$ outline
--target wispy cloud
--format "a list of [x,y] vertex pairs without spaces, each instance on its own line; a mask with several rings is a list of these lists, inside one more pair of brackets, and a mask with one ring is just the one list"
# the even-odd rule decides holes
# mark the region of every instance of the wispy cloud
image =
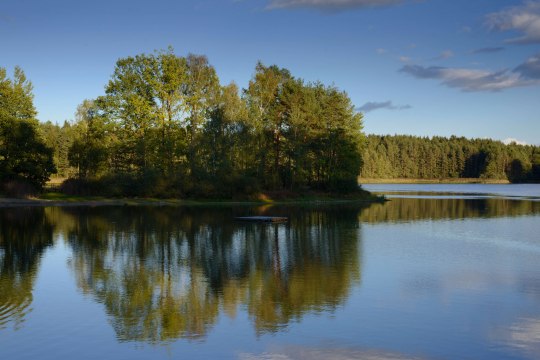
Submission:
[[418,65],[405,65],[400,71],[408,74],[420,79],[431,79],[440,80],[442,84],[450,87],[459,88],[465,91],[496,91],[521,85],[520,77],[516,74],[509,74],[508,70],[504,70],[497,72],[492,72],[474,69],[456,68],[437,67],[433,66],[429,67],[425,67]]
[[454,52],[450,50],[446,50],[444,51],[443,51],[436,57],[432,60],[444,60],[450,58],[454,56]]
[[380,55],[384,55],[384,54],[388,53],[388,50],[387,50],[383,48],[377,48],[376,51],[376,53]]
[[398,59],[400,62],[407,63],[411,62],[413,60],[410,57],[406,56],[399,56]]
[[522,36],[506,40],[507,43],[520,44],[540,43],[540,1],[537,0],[533,1],[528,1],[520,6],[510,7],[499,12],[489,14],[486,19],[487,25],[492,29],[502,31],[518,31],[522,33]]
[[527,78],[532,79],[540,80],[540,52],[528,59],[522,64],[515,68],[514,71],[518,73],[522,76]]
[[427,67],[419,65],[405,65],[399,70],[419,79],[428,79],[439,80],[443,85],[469,92],[482,91],[499,91],[511,88],[535,85],[540,85],[540,53],[530,58],[522,64],[511,70],[506,69],[495,71],[461,68],[453,68],[433,66]]
[[356,109],[357,111],[365,113],[381,109],[392,110],[404,110],[412,108],[410,105],[394,105],[392,101],[385,101],[383,102],[368,102],[362,106]]
[[469,53],[474,54],[483,54],[496,53],[505,50],[505,48],[503,47],[483,47],[485,48],[481,48],[473,50]]
[[267,9],[278,9],[301,8],[311,8],[328,11],[337,11],[358,8],[369,8],[389,6],[397,5],[405,2],[407,0],[270,0]]
[[13,22],[14,18],[11,16],[7,14],[0,13],[0,22],[10,23]]

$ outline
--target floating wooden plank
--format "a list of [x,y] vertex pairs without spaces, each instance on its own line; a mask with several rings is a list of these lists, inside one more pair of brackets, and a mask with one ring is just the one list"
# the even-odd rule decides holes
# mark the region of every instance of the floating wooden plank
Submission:
[[285,217],[281,217],[265,216],[248,216],[246,217],[236,217],[235,219],[239,221],[260,222],[268,222],[272,223],[279,222],[287,222],[289,218]]

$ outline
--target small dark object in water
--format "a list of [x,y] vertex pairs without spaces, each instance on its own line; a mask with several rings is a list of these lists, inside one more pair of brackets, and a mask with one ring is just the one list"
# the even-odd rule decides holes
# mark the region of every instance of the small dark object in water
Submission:
[[239,221],[260,222],[287,222],[289,218],[285,217],[281,217],[263,216],[250,216],[246,217],[236,217],[235,219]]

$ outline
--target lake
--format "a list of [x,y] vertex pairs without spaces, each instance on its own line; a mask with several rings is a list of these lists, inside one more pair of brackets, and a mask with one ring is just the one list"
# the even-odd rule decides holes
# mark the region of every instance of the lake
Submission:
[[[0,359],[280,359],[540,359],[540,185],[373,185],[364,188],[389,195],[386,204],[344,204],[311,206],[73,207],[0,208]],[[288,216],[288,223],[266,224],[237,222],[234,217],[251,215]]]

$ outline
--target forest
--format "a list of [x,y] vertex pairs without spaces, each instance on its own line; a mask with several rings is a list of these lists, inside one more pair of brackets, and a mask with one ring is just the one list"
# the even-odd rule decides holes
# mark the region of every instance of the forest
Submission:
[[19,68],[11,80],[3,68],[0,74],[2,98],[0,121],[0,179],[6,191],[23,183],[40,190],[52,173],[68,178],[61,186],[62,192],[84,195],[166,197],[228,197],[268,191],[296,192],[315,191],[327,193],[358,192],[357,179],[361,166],[362,115],[356,112],[347,94],[333,86],[307,82],[294,76],[286,69],[258,64],[247,88],[240,90],[236,84],[221,85],[215,70],[204,56],[190,54],[184,58],[170,50],[119,59],[102,96],[81,102],[75,120],[59,126],[50,122],[42,124],[35,121],[36,111],[32,103],[32,86]]
[[402,135],[386,136],[370,135],[366,137],[362,155],[363,165],[361,172],[361,178],[382,179],[448,179],[471,178],[487,180],[507,180],[511,182],[540,182],[540,146],[520,145],[513,143],[507,145],[499,141],[488,139],[469,139],[462,137],[422,137]]

